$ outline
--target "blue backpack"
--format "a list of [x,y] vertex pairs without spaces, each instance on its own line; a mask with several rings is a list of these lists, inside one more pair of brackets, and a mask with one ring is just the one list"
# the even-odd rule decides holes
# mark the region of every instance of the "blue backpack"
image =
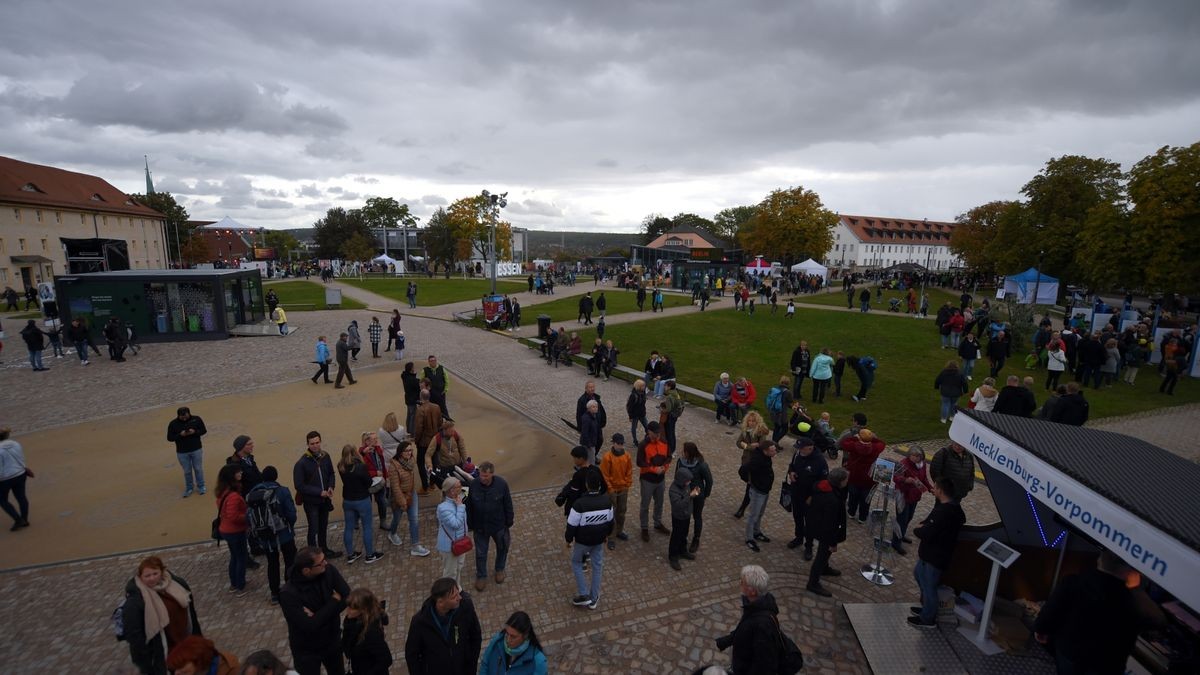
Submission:
[[766,401],[766,405],[769,412],[776,413],[783,411],[782,396],[782,385],[778,385],[772,388],[768,393]]
[[868,356],[863,356],[859,361],[860,366],[869,371],[874,371],[877,366],[876,360],[872,357]]

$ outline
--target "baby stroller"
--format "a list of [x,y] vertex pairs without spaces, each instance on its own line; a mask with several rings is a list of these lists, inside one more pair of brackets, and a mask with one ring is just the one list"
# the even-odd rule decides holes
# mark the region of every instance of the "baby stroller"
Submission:
[[507,314],[503,312],[498,312],[490,321],[485,319],[485,328],[489,330],[503,330],[504,326],[507,325],[508,318]]
[[898,298],[890,298],[889,301],[889,307],[888,311],[893,312],[899,312],[900,308],[901,300]]

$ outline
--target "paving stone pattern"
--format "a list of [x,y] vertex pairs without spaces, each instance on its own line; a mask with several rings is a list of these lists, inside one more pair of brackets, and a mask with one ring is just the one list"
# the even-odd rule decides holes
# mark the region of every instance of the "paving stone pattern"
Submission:
[[[705,530],[698,558],[676,573],[666,565],[667,536],[653,532],[650,544],[638,540],[636,480],[626,530],[633,536],[606,556],[601,603],[594,612],[569,605],[574,591],[561,509],[552,504],[557,485],[515,494],[516,521],[506,583],[473,593],[473,553],[463,569],[463,584],[475,596],[486,636],[493,634],[513,609],[528,611],[548,653],[552,672],[605,673],[689,672],[703,663],[729,664],[729,654],[715,651],[714,638],[732,629],[740,613],[737,579],[741,565],[764,565],[781,608],[781,623],[805,653],[809,672],[869,673],[865,658],[840,604],[844,602],[905,602],[918,595],[910,571],[916,555],[898,559],[894,586],[874,587],[855,572],[868,541],[865,527],[854,523],[832,562],[846,573],[826,584],[835,597],[822,599],[804,592],[808,568],[799,550],[786,550],[792,517],[770,500],[762,529],[774,539],[757,555],[743,547],[743,521],[730,517],[742,497],[732,428],[713,423],[711,411],[689,407],[679,424],[679,440],[696,440],[711,465],[716,485],[705,509]],[[121,365],[98,358],[86,369],[67,359],[53,361],[49,374],[14,368],[0,370],[0,387],[23,394],[4,405],[15,429],[40,429],[294,380],[311,375],[311,345],[318,333],[334,336],[354,317],[362,323],[369,311],[296,314],[305,330],[294,338],[252,338],[214,342],[146,345],[142,354]],[[8,673],[131,672],[126,644],[114,641],[107,621],[141,555],[120,556],[0,574],[0,612],[5,625],[0,661]],[[410,354],[416,361],[432,350],[451,371],[568,440],[575,440],[561,417],[571,418],[586,379],[580,367],[549,368],[533,351],[499,335],[403,311]],[[172,569],[192,583],[203,631],[222,648],[241,655],[266,647],[289,659],[285,626],[278,608],[268,604],[264,570],[249,572],[251,594],[237,599],[226,593],[226,550],[206,542],[159,551]],[[437,554],[421,560],[377,537],[387,555],[376,565],[336,563],[353,587],[367,586],[388,601],[392,620],[386,634],[397,661],[392,672],[404,672],[402,653],[407,623],[441,569]],[[605,433],[628,432],[623,406],[629,385],[616,380],[596,385],[610,414]],[[995,522],[995,512],[985,486],[979,485],[964,505],[971,523]],[[422,538],[432,549],[436,527],[430,498],[421,515]],[[390,309],[394,303],[350,288],[373,308]],[[391,360],[364,368],[393,369],[398,381],[399,369]],[[780,477],[790,448],[775,463]],[[27,387],[33,377],[54,386]],[[918,518],[932,506],[927,499],[918,510]],[[340,529],[329,536],[337,546]]]

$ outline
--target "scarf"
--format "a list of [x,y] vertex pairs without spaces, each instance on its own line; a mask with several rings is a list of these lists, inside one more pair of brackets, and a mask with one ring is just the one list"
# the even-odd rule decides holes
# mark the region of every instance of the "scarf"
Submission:
[[504,651],[510,657],[517,657],[524,653],[529,648],[530,643],[527,639],[515,648],[511,648],[508,646],[507,641],[503,641]]
[[135,584],[141,593],[144,605],[144,627],[147,644],[162,631],[169,622],[168,612],[164,602],[159,595],[160,592],[168,594],[186,610],[190,603],[189,593],[180,585],[176,583],[170,573],[166,571],[163,581],[156,587],[150,587],[144,584],[138,576],[134,578]]

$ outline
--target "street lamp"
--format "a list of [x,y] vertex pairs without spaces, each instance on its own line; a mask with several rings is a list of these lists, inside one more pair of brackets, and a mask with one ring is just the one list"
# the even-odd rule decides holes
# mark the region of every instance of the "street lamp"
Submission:
[[481,192],[484,202],[484,212],[490,221],[489,242],[489,249],[488,253],[491,266],[491,294],[496,295],[497,275],[497,267],[495,240],[496,232],[496,225],[499,215],[499,209],[507,207],[507,192],[499,194],[492,194],[486,189]]

